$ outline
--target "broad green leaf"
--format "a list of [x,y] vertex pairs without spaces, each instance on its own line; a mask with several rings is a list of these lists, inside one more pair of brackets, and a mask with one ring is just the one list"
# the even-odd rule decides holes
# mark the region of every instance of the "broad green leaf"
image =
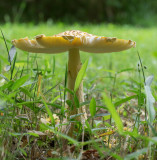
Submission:
[[96,113],[96,102],[94,98],[92,98],[90,102],[89,108],[91,116],[94,117]]
[[121,120],[113,104],[110,99],[109,99],[105,93],[103,95],[103,99],[106,106],[109,112],[110,112],[113,119],[116,125],[119,132],[120,133],[124,132],[123,131],[123,125]]
[[12,90],[15,90],[22,86],[26,81],[28,78],[28,74],[27,76],[23,76],[23,77],[15,81],[11,87]]
[[74,89],[74,91],[75,93],[78,89],[82,81],[86,71],[88,63],[88,58],[82,66],[76,78]]

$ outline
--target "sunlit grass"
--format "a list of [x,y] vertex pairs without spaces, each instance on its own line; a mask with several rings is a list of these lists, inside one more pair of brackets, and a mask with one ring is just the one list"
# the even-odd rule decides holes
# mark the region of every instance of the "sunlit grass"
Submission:
[[[109,37],[116,37],[124,39],[129,39],[136,41],[137,47],[120,53],[100,54],[94,54],[82,52],[81,57],[83,64],[88,58],[88,64],[84,81],[85,103],[88,109],[88,119],[84,130],[80,124],[80,130],[76,134],[76,140],[69,137],[61,132],[65,111],[64,95],[66,86],[64,82],[67,62],[67,53],[55,54],[34,54],[21,51],[17,49],[17,56],[12,62],[11,71],[6,71],[6,66],[9,65],[7,52],[2,35],[0,41],[0,72],[1,76],[0,81],[0,122],[1,120],[0,131],[1,134],[0,139],[1,143],[0,150],[2,158],[11,158],[20,157],[39,158],[40,156],[49,157],[57,156],[58,157],[65,157],[78,158],[81,151],[85,155],[91,154],[95,154],[102,158],[111,156],[117,159],[132,159],[128,157],[136,157],[141,155],[145,158],[151,155],[155,158],[157,157],[156,152],[156,119],[151,121],[151,127],[147,120],[147,114],[145,96],[143,75],[137,51],[140,53],[144,71],[146,78],[153,73],[155,78],[151,86],[151,92],[156,100],[156,74],[157,53],[156,42],[157,32],[156,28],[135,28],[132,26],[118,26],[111,24],[106,25],[102,24],[98,25],[86,25],[82,26],[78,24],[68,26],[61,23],[57,24],[41,24],[37,26],[30,24],[8,24],[1,26],[1,28],[7,41],[8,48],[11,48],[10,40],[21,38],[28,36],[30,39],[39,34],[52,35],[68,30],[80,30],[97,35],[101,35]],[[70,153],[71,149],[64,150],[65,139],[70,143],[69,147],[73,147],[74,152]],[[85,142],[80,142],[80,136],[83,131],[87,137]],[[115,108],[115,110],[110,110],[110,106]],[[46,136],[46,139],[40,139],[42,136]],[[82,150],[83,145],[87,152]],[[49,143],[54,143],[53,147]],[[37,155],[40,151],[41,155]],[[32,145],[36,146],[33,149]]]

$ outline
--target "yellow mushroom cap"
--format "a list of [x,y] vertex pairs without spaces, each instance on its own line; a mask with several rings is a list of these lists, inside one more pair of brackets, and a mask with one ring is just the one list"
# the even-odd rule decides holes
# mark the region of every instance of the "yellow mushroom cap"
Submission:
[[136,43],[130,40],[116,39],[118,38],[113,37],[109,37],[97,36],[84,32],[77,30],[73,30],[64,32],[61,33],[56,35],[50,36],[40,35],[36,36],[35,40],[29,40],[28,38],[24,38],[17,40],[13,40],[12,42],[14,46],[25,51],[27,51],[37,53],[58,53],[68,51],[68,50],[73,48],[77,48],[82,51],[94,53],[102,53],[117,52],[131,48],[136,46]]

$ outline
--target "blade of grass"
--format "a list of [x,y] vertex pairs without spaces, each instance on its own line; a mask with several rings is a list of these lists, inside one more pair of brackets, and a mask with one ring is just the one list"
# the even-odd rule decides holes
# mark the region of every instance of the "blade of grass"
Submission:
[[79,144],[79,142],[72,138],[66,135],[55,130],[54,127],[49,126],[45,124],[41,124],[43,127],[48,129],[52,131],[52,132],[60,137],[64,138],[65,139],[66,139],[73,144],[75,144],[77,147]]
[[45,106],[47,112],[51,120],[52,125],[55,127],[55,121],[53,115],[51,111],[47,105],[43,97],[41,95],[42,99],[42,100]]
[[17,53],[15,53],[15,56],[13,64],[11,67],[11,75],[10,80],[12,80],[13,74],[15,68],[15,64],[17,56]]
[[5,80],[9,82],[9,79],[3,75],[1,74],[0,73],[0,77],[4,78]]
[[137,95],[132,95],[134,96],[130,96],[123,99],[121,99],[113,104],[115,105],[113,106],[118,106],[122,104],[123,103],[127,102],[132,99],[137,98]]
[[123,125],[121,120],[113,104],[110,99],[110,97],[109,99],[105,93],[103,95],[103,100],[109,112],[111,113],[112,117],[113,118],[119,132],[120,133],[124,132],[123,131]]
[[131,153],[126,156],[125,156],[124,160],[130,160],[138,157],[139,155],[144,154],[148,151],[148,148],[144,148],[139,150],[138,150],[135,152]]
[[90,102],[89,108],[91,116],[94,117],[96,113],[96,102],[94,98],[92,98],[92,100]]
[[24,76],[21,78],[15,81],[11,87],[12,90],[15,90],[22,86],[26,81],[28,79],[28,75],[27,75],[25,76]]
[[9,60],[10,66],[11,64],[9,53],[9,50],[7,45],[6,40],[3,33],[2,29],[0,28],[3,39],[4,40],[7,51]]
[[74,91],[75,93],[78,89],[80,85],[81,81],[82,81],[86,71],[88,63],[88,58],[82,66],[76,78],[74,89]]
[[66,89],[65,89],[67,86],[67,80],[68,76],[67,72],[68,72],[67,68],[67,64],[66,63],[65,74],[64,87],[64,107],[65,105],[66,92]]
[[146,79],[146,83],[145,84],[147,85],[144,86],[146,95],[146,106],[148,114],[149,121],[150,125],[153,125],[153,120],[155,119],[156,113],[153,105],[155,102],[155,100],[151,92],[151,90],[150,86],[154,78],[153,74],[152,76],[147,77]]
[[53,56],[53,69],[52,72],[54,76],[55,70],[55,56]]

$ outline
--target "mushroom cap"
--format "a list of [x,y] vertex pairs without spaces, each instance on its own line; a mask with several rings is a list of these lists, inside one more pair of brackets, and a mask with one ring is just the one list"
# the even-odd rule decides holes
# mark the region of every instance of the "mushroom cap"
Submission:
[[39,35],[35,37],[35,40],[30,40],[26,37],[18,40],[13,40],[12,42],[14,46],[25,51],[27,51],[37,53],[58,53],[67,51],[70,49],[77,48],[82,51],[93,53],[102,53],[117,52],[131,48],[136,46],[136,42],[129,40],[118,39],[114,37],[108,37],[98,36],[77,30],[70,30],[72,31],[68,31],[60,33],[56,35],[51,36]]

